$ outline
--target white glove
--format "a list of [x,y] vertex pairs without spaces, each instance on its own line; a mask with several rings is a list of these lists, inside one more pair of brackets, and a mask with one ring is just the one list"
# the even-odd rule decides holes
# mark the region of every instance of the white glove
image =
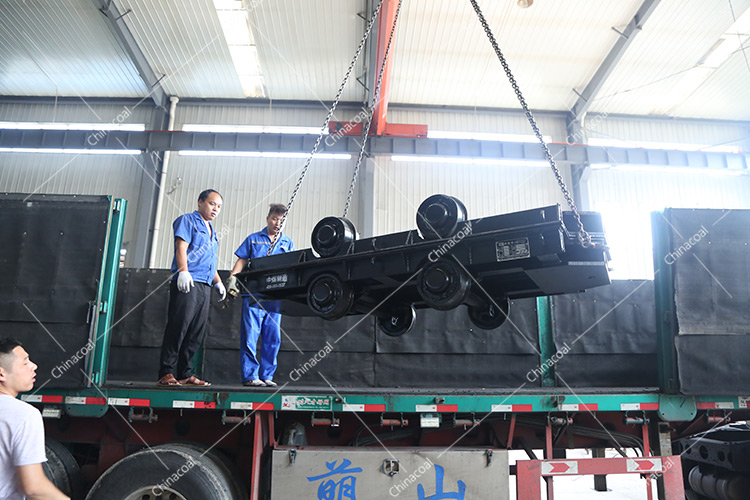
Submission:
[[187,294],[194,285],[193,279],[188,271],[181,271],[178,275],[177,283],[177,287],[179,291]]
[[220,281],[219,281],[212,286],[216,289],[220,296],[219,302],[223,301],[226,297],[226,290],[224,284]]

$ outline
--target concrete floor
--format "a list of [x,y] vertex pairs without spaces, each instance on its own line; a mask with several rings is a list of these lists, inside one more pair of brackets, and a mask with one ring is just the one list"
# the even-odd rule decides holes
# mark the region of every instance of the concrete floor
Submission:
[[[636,475],[629,475],[612,475],[607,477],[608,492],[596,492],[593,487],[594,481],[593,476],[555,477],[554,482],[554,500],[647,500],[645,480]],[[573,450],[568,452],[568,458],[591,458],[590,452],[583,450]],[[524,460],[526,456],[525,452],[512,451],[509,457],[511,465],[516,459]],[[511,479],[510,492],[510,500],[516,500],[516,494],[514,480],[514,475]],[[606,457],[620,456],[616,451],[609,449],[606,452]],[[541,450],[536,450],[537,456],[542,456]],[[635,456],[630,449],[628,455]],[[654,481],[653,486],[655,496],[656,490]]]

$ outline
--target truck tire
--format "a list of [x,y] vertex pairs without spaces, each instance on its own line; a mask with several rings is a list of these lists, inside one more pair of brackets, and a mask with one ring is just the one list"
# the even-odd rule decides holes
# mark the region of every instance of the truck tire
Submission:
[[51,439],[46,439],[45,446],[47,461],[42,464],[44,472],[48,479],[61,491],[72,498],[72,500],[82,500],[84,491],[82,475],[78,464],[68,449],[60,443]]
[[167,498],[171,500],[242,500],[247,497],[237,496],[237,486],[227,469],[213,455],[203,454],[191,445],[167,444],[142,450],[130,455],[116,463],[97,479],[85,500],[151,500]]

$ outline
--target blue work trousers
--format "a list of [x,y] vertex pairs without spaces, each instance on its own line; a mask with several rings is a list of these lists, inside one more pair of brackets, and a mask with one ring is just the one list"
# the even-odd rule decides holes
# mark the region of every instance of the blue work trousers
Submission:
[[[243,297],[240,352],[241,354],[242,382],[258,379],[265,380],[272,380],[277,367],[277,357],[281,343],[280,328],[281,314],[273,312],[267,312],[262,309],[250,306],[256,302],[249,297]],[[260,362],[257,358],[256,347],[260,336],[261,341]]]

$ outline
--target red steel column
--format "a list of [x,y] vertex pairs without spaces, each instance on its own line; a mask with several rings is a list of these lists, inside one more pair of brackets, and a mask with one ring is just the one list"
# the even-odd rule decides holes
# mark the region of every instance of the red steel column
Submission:
[[[398,0],[384,0],[378,20],[378,28],[376,54],[375,82],[384,62],[386,48],[393,24],[398,4]],[[380,136],[384,135],[386,126],[386,119],[391,83],[391,72],[394,50],[392,43],[388,60],[385,65],[379,96],[379,101],[374,104],[373,116],[370,130],[374,132],[375,135]]]

